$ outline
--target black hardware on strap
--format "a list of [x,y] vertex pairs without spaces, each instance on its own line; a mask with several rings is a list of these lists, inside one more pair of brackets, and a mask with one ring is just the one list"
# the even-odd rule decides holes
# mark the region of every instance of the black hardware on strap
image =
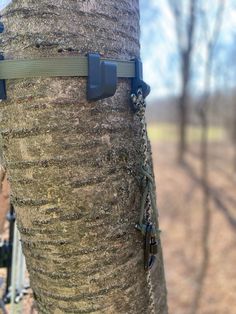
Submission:
[[111,61],[100,61],[100,55],[96,53],[90,53],[86,56],[88,56],[88,73],[87,92],[87,96],[88,100],[97,100],[109,97],[114,95],[116,91],[117,85],[117,67],[115,63]]
[[4,26],[2,22],[0,22],[0,32],[1,34],[4,30]]
[[[88,72],[84,75],[84,71],[80,72],[71,71],[72,76],[83,76],[88,76],[87,87],[87,100],[98,100],[106,98],[114,95],[116,91],[117,87],[117,79],[118,65],[122,65],[122,61],[108,60],[101,59],[99,53],[88,53],[87,58]],[[133,73],[128,71],[126,73],[125,77],[129,77],[132,78],[132,83],[131,94],[136,94],[139,89],[141,89],[144,98],[148,95],[150,91],[150,87],[143,81],[142,66],[142,61],[138,58],[134,58],[136,59],[130,60],[133,62],[128,61],[126,65],[130,70],[130,64],[133,63],[134,69]],[[37,60],[29,60],[28,65],[26,60],[24,60],[27,64],[28,70],[25,77],[30,73],[30,77],[32,77],[32,73],[36,68],[35,75],[36,77],[45,72],[41,72],[37,73],[37,67],[38,65]],[[2,76],[0,80],[0,99],[2,100],[6,99],[6,86],[5,81],[6,77]],[[51,67],[46,74],[54,76],[63,76],[66,72],[66,76],[70,76],[70,72],[63,71],[59,72],[55,71],[55,68]],[[4,32],[4,25],[0,21],[0,33]],[[0,61],[4,59],[3,53],[0,52]],[[19,60],[18,71],[20,67],[19,65],[22,60]],[[52,57],[51,62],[56,62]],[[7,71],[6,68],[7,61],[5,64],[5,71]],[[9,67],[12,72],[12,68],[9,65]],[[20,72],[17,72],[18,77]],[[123,65],[126,64],[124,60]],[[128,72],[130,75],[126,76]],[[82,62],[82,63],[84,67],[84,63]],[[31,73],[29,70],[31,68]]]
[[155,233],[155,229],[152,224],[147,224],[146,226],[146,230],[144,240],[144,269],[147,270],[151,269],[155,261],[157,252],[157,245]]
[[131,94],[136,94],[139,89],[143,90],[142,91],[142,94],[144,99],[147,97],[150,92],[150,86],[143,81],[143,68],[141,60],[138,58],[134,58],[133,60],[135,63],[135,77],[132,79]]

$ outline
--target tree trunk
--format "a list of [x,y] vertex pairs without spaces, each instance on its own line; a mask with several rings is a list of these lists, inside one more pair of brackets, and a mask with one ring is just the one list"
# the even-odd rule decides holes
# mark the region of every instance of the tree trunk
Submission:
[[[182,87],[178,102],[179,108],[179,129],[180,133],[178,153],[178,159],[179,163],[183,163],[185,159],[185,155],[187,150],[187,129],[189,117],[189,106],[188,102],[189,86],[191,75],[191,63],[193,39],[192,31],[191,29],[188,47],[186,51],[182,51],[181,56],[182,68],[181,75]],[[195,3],[195,0],[192,0],[192,3]],[[193,16],[194,9],[192,13]]]
[[178,157],[178,161],[179,163],[183,163],[185,158],[185,154],[187,149],[187,129],[188,117],[188,113],[187,92],[186,94],[187,88],[186,90],[187,84],[183,89],[183,90],[180,97],[179,98],[178,104],[179,108],[179,138]]
[[[167,313],[166,304],[166,293],[161,248],[159,250],[156,268],[151,271],[152,284],[147,280],[148,274],[143,269],[143,248],[142,236],[135,230],[134,225],[138,219],[141,194],[139,177],[140,155],[140,125],[129,107],[130,82],[127,78],[119,80],[118,88],[114,97],[95,102],[87,102],[86,97],[86,78],[41,78],[7,81],[8,101],[0,104],[2,115],[2,133],[4,152],[16,210],[18,226],[22,239],[23,248],[39,313]],[[90,51],[99,52],[103,57],[127,60],[139,55],[139,13],[138,0],[100,0],[52,1],[16,0],[2,12],[2,19],[6,29],[3,40],[5,58],[32,58],[63,55],[83,55]]]

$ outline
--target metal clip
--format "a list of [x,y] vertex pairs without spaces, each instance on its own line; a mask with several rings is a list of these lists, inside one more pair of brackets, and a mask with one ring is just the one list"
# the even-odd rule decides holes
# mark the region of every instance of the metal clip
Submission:
[[146,270],[150,270],[152,267],[156,259],[157,249],[157,243],[155,237],[155,232],[154,228],[152,224],[147,224],[146,229],[146,231],[144,241],[144,269]]
[[131,89],[131,94],[136,94],[139,88],[140,89],[141,87],[143,97],[146,98],[150,92],[150,86],[143,81],[143,68],[141,60],[138,58],[134,58],[133,60],[135,63],[135,76],[132,80]]
[[88,75],[87,92],[87,96],[88,100],[97,100],[109,97],[114,95],[116,91],[117,85],[117,64],[111,61],[101,61],[99,53],[88,53]]

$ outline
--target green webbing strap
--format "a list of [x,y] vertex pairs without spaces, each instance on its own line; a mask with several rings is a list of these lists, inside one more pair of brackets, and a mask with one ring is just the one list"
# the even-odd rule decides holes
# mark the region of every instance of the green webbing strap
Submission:
[[[145,211],[145,206],[148,194],[150,196],[150,200],[152,207],[153,212],[152,213],[154,219],[156,220],[157,218],[156,216],[158,212],[155,199],[153,187],[153,182],[154,184],[153,178],[151,174],[151,171],[149,167],[142,167],[141,169],[141,173],[144,178],[146,178],[147,181],[145,186],[144,189],[141,201],[140,210],[139,226],[145,226],[143,223]],[[140,231],[142,231],[142,233],[146,230],[144,229]],[[157,221],[155,221],[155,222],[157,226]]]
[[[68,57],[54,57],[38,59],[16,60],[6,60],[0,61],[0,79],[17,79],[37,77],[75,76],[88,76],[88,58],[84,56],[74,56]],[[101,61],[110,61],[114,62],[117,66],[117,77],[127,78],[131,78],[135,77],[135,61],[125,61],[105,59],[101,59]]]

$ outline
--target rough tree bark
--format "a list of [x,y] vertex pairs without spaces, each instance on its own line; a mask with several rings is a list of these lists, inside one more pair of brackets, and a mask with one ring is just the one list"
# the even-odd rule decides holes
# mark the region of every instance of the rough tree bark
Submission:
[[[159,252],[156,267],[151,273],[153,286],[151,292],[143,266],[142,237],[133,227],[139,216],[140,190],[139,172],[140,158],[140,126],[129,107],[130,80],[119,80],[118,89],[114,97],[102,101],[90,102],[86,101],[86,80],[82,78],[36,78],[7,81],[8,101],[0,104],[2,114],[1,131],[6,164],[17,214],[17,219],[32,286],[39,313],[162,313],[166,313],[166,293],[161,248]],[[126,60],[139,55],[139,11],[138,0],[86,0],[40,0],[14,0],[1,14],[6,29],[1,43],[6,59],[31,58],[64,55],[83,55],[90,51],[96,51],[105,57]],[[151,309],[153,293],[155,298],[155,309]]]

